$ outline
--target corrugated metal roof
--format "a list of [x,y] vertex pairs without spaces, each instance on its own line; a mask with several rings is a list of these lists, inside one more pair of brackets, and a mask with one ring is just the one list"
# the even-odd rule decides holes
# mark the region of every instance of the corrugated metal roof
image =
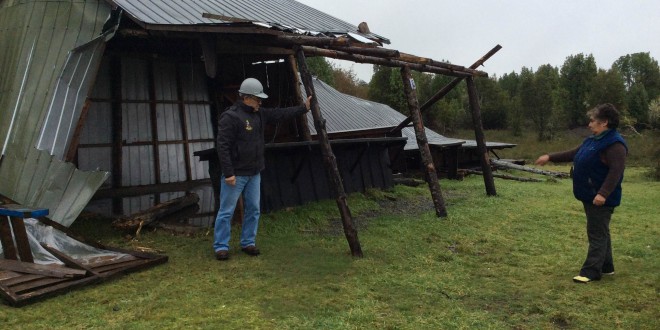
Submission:
[[[314,86],[321,111],[326,123],[326,129],[328,133],[368,130],[380,128],[394,128],[407,117],[387,105],[354,97],[340,92],[317,78],[313,78]],[[462,145],[466,140],[447,138],[427,128],[425,130],[429,144],[440,146]],[[418,149],[414,128],[403,128],[402,135],[409,138],[404,149],[409,150]],[[311,133],[316,135],[312,114],[308,111],[307,117]],[[301,88],[304,95],[306,89]]]
[[[102,0],[74,1],[69,0],[55,1],[36,0],[32,1],[0,1],[0,93],[0,135],[3,145],[7,142],[0,167],[0,192],[22,204],[49,208],[53,219],[67,226],[73,221],[99,186],[105,180],[106,172],[89,173],[77,170],[73,165],[61,162],[44,152],[33,149],[41,135],[41,129],[51,108],[58,80],[64,71],[69,51],[89,42],[99,35],[110,12],[110,6]],[[58,139],[49,149],[64,147],[68,141]],[[66,114],[68,109],[55,109]],[[4,118],[15,118],[11,122]]]
[[[323,117],[326,121],[326,128],[328,133],[334,133],[375,129],[380,128],[394,128],[408,117],[384,104],[361,99],[338,91],[317,78],[313,78],[314,86]],[[439,146],[447,146],[460,145],[467,148],[476,148],[476,141],[448,138],[426,127],[425,131],[429,144]],[[404,150],[413,150],[418,149],[415,133],[413,127],[407,127],[402,130],[402,136],[409,138]],[[487,147],[497,149],[515,147],[515,144],[486,141]],[[316,134],[312,116],[308,111],[307,118],[311,133]],[[301,88],[304,95],[306,89]]]
[[202,17],[202,13],[207,13],[256,22],[255,26],[270,27],[295,33],[312,34],[321,33],[330,36],[337,34],[355,34],[368,37],[389,44],[389,40],[376,34],[362,34],[358,32],[357,26],[346,22],[301,3],[292,0],[153,0],[107,0],[122,8],[134,19],[145,24],[145,28],[149,28],[149,25],[157,25],[160,29],[164,25],[180,26],[185,25],[197,25],[238,24],[228,20],[209,19]]

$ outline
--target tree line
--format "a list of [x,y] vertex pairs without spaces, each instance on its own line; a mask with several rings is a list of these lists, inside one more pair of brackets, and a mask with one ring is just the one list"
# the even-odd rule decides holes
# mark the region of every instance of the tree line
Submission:
[[[560,68],[548,64],[533,68],[522,67],[520,73],[514,72],[502,75],[475,79],[479,93],[484,129],[509,129],[515,134],[521,134],[524,127],[533,127],[538,134],[538,140],[550,140],[561,130],[587,125],[586,112],[597,104],[612,103],[623,113],[621,125],[638,130],[660,128],[660,68],[657,61],[647,51],[620,56],[608,69],[597,68],[593,55],[578,54],[568,56]],[[406,115],[407,108],[399,69],[374,65],[374,72],[369,83],[359,80],[353,71],[334,67],[321,57],[310,58],[309,68],[316,76],[341,92],[388,105]],[[459,85],[424,114],[424,121],[427,126],[442,133],[450,133],[458,129],[466,129],[472,126],[465,83]],[[454,78],[441,75],[413,72],[419,100],[423,103]]]

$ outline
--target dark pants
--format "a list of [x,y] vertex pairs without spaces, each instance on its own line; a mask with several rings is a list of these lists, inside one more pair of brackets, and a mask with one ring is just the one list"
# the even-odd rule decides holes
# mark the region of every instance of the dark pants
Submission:
[[589,247],[587,257],[580,272],[580,276],[588,277],[593,280],[601,279],[602,273],[607,273],[614,272],[609,225],[615,207],[601,206],[596,206],[590,203],[583,203],[587,219],[587,232],[589,243]]

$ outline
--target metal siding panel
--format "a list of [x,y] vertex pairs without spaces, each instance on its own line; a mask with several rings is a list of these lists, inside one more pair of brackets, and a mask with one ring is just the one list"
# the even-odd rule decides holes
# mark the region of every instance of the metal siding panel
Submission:
[[178,65],[181,82],[182,95],[183,101],[209,101],[209,94],[207,90],[205,70],[203,64],[196,64],[192,65],[188,63],[182,63]]
[[112,99],[111,89],[110,76],[110,72],[109,57],[103,57],[97,73],[96,78],[93,89],[90,94],[90,97],[94,98],[105,99]]
[[131,146],[122,148],[122,179],[121,186],[135,186],[151,184],[155,184],[155,179],[153,171],[154,165],[152,146]]
[[154,61],[154,70],[155,96],[157,100],[172,101],[177,100],[176,71],[176,67],[175,63],[162,61]]
[[122,138],[126,143],[143,142],[147,142],[152,140],[152,136],[150,114],[149,104],[143,103],[124,103],[122,106],[122,116],[123,120],[122,122],[123,128],[122,133],[123,137]]
[[80,148],[78,151],[79,155],[78,160],[79,158],[78,165],[80,170],[88,171],[97,170],[106,171],[110,172],[112,169],[112,159],[111,155],[112,149],[111,147],[95,147],[93,148]]
[[[44,151],[33,150],[24,158],[6,157],[0,170],[0,176],[6,176],[5,170],[13,168],[23,167],[27,164],[35,164],[33,174],[36,178],[19,182],[22,189],[28,189],[28,194],[21,194],[24,199],[20,199],[5,190],[6,186],[0,185],[1,192],[22,204],[41,207],[50,209],[50,218],[68,227],[72,223],[107,176],[106,172],[86,172],[78,170],[71,164],[62,162],[49,155]],[[10,165],[5,168],[5,164]]]
[[190,160],[191,168],[191,173],[192,177],[191,180],[198,180],[203,179],[210,178],[208,171],[209,170],[208,166],[209,162],[207,161],[198,161],[197,157],[193,153],[197,151],[209,149],[214,147],[214,142],[200,142],[198,143],[190,143],[189,148],[190,152],[188,156]]
[[52,100],[48,110],[37,148],[48,151],[62,160],[76,127],[83,107],[94,81],[103,53],[105,42],[101,37],[82,47],[78,48],[71,53],[58,80]]
[[80,144],[89,144],[112,143],[112,125],[110,124],[112,121],[112,111],[111,104],[107,103],[93,102],[90,106],[87,117],[81,131]]
[[182,144],[159,145],[160,167],[160,179],[162,183],[179,182],[186,181],[184,150]]
[[35,205],[34,203],[38,197],[30,192],[38,191],[47,179],[47,174],[51,164],[51,158],[42,152],[38,152],[35,148],[29,150],[30,151],[27,157],[25,157],[31,161],[25,163],[19,174],[17,172],[18,180],[18,186],[19,188],[15,193],[14,197],[18,200],[22,200],[28,205]]
[[122,203],[123,203],[124,215],[128,216],[129,215],[136,213],[149,208],[154,205],[154,199],[153,195],[146,195],[142,196],[123,198]]
[[148,67],[149,64],[147,60],[127,57],[122,57],[121,65],[122,89],[122,96],[124,100],[148,100],[149,97]]
[[159,141],[178,141],[182,140],[181,122],[178,107],[178,105],[172,104],[159,104],[156,106],[157,116],[157,122],[158,126],[157,128]]
[[[0,12],[0,48],[4,50],[0,56],[0,70],[3,74],[0,85],[0,109],[2,118],[6,118],[7,109],[12,112],[16,103],[20,101],[15,130],[19,134],[13,135],[11,144],[7,150],[12,155],[4,159],[0,171],[0,180],[3,193],[19,202],[50,208],[52,212],[56,210],[54,220],[65,224],[75,218],[97,188],[105,179],[106,173],[87,173],[77,170],[70,164],[62,163],[43,152],[34,151],[33,147],[41,132],[40,129],[52,97],[56,79],[60,74],[69,50],[79,43],[88,42],[81,37],[80,30],[97,30],[102,21],[92,18],[96,26],[79,23],[84,15],[69,1],[32,2],[16,3],[10,8],[4,7],[8,2],[0,3],[3,8]],[[34,43],[34,66],[30,67],[27,77],[27,88],[19,101],[18,92],[22,78],[27,66],[27,55]],[[95,15],[106,16],[109,12],[109,7],[105,2],[87,1],[91,7],[98,6]],[[0,123],[0,134],[5,137],[8,132],[8,125]]]

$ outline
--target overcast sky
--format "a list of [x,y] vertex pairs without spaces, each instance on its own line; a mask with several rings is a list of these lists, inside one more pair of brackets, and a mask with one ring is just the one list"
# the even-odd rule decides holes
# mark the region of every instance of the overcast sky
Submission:
[[[367,22],[372,32],[390,39],[391,43],[383,47],[464,66],[469,66],[496,45],[500,44],[504,47],[480,69],[497,76],[514,71],[518,73],[523,66],[535,69],[544,64],[560,67],[568,55],[593,54],[598,67],[606,69],[620,56],[640,52],[649,52],[655,60],[660,60],[660,1],[654,0],[486,0],[297,0],[303,3],[357,26],[362,21]],[[369,81],[372,73],[372,66],[348,62],[341,65],[352,68],[361,80]]]

